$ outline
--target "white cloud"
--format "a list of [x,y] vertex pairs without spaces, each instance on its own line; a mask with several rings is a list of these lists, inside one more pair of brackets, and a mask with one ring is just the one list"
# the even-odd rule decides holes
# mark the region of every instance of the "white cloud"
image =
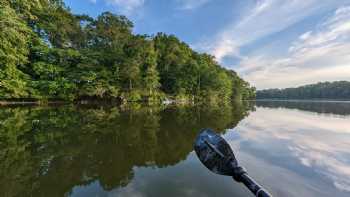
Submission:
[[183,10],[190,10],[198,8],[203,5],[207,3],[212,0],[178,0],[176,1],[180,4],[179,8]]
[[260,56],[247,57],[240,63],[238,71],[243,75],[243,77],[251,82],[259,88],[266,88],[275,87],[280,88],[292,86],[296,86],[321,81],[348,80],[350,75],[350,7],[343,7],[336,10],[334,14],[319,25],[317,29],[302,34],[289,48],[289,51],[286,58],[275,58]]
[[110,193],[112,194],[108,196],[120,196],[137,197],[145,197],[146,195],[142,193],[142,192],[138,190],[136,184],[135,186],[135,182],[132,182],[127,185],[127,186],[113,190]]
[[291,1],[275,0],[258,0],[252,9],[248,9],[248,11],[242,15],[240,22],[227,25],[226,27],[215,36],[214,40],[207,40],[208,45],[203,48],[215,56],[220,61],[226,56],[234,55],[239,56],[239,48],[256,40],[265,36],[281,31],[315,13],[320,11],[341,4],[330,0],[321,1],[315,0],[295,0]]
[[143,6],[145,2],[145,0],[103,0],[108,4],[114,6],[117,10],[124,14],[129,15],[134,11],[139,8]]
[[[209,53],[215,56],[219,62],[223,63],[224,58],[229,57],[239,58],[242,61],[236,66],[238,72],[247,80],[260,89],[265,88],[280,87],[280,88],[298,85],[323,80],[342,80],[349,79],[349,51],[348,39],[349,35],[348,31],[350,27],[348,16],[350,12],[348,7],[338,8],[341,6],[347,5],[349,2],[342,0],[337,1],[329,0],[320,1],[318,0],[293,0],[289,1],[277,0],[257,0],[250,9],[241,14],[240,20],[233,20],[234,22],[227,25],[212,38],[202,40],[194,45],[195,48]],[[334,15],[321,24],[315,29],[309,30],[300,36],[296,42],[284,49],[280,47],[275,47],[289,54],[283,58],[275,58],[277,51],[268,51],[257,48],[254,49],[261,54],[245,56],[241,55],[241,48],[253,43],[253,42],[284,30],[316,14],[324,13],[329,14],[329,11],[339,8]],[[273,42],[269,45],[275,46]],[[334,75],[327,74],[332,72]]]

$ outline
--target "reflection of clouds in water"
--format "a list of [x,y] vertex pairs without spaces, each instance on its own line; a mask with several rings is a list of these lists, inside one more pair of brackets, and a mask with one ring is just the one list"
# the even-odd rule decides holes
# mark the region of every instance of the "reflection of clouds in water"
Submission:
[[[271,148],[271,142],[276,143],[285,143],[287,151],[286,153],[298,158],[300,164],[306,167],[312,168],[314,172],[321,174],[331,180],[336,188],[343,191],[350,191],[350,158],[347,159],[346,156],[350,155],[350,117],[315,115],[317,114],[305,112],[296,110],[278,109],[258,108],[256,112],[251,113],[251,115],[239,124],[237,128],[242,139],[252,141],[256,144],[260,144],[258,148],[266,149]],[[268,151],[278,151],[269,149]],[[277,142],[279,140],[282,142]]]
[[120,189],[115,190],[108,194],[108,197],[120,196],[135,197],[143,197],[147,196],[145,195],[137,189],[133,183],[131,183],[127,185],[127,186]]
[[350,167],[349,165],[338,160],[331,155],[321,153],[316,151],[300,148],[290,148],[294,153],[300,160],[303,165],[310,167],[317,167],[316,171],[321,174],[326,176],[333,180],[334,184],[338,189],[346,191],[350,191],[350,179],[349,181],[350,173]]
[[[107,194],[111,197],[117,196],[146,197],[160,196],[175,197],[179,196],[184,197],[202,196],[200,197],[223,196],[247,196],[248,192],[243,189],[240,185],[234,185],[232,179],[222,176],[216,175],[206,169],[198,160],[194,153],[192,152],[186,160],[171,167],[163,168],[141,167],[136,167],[133,169],[135,172],[135,176],[127,186],[115,189]],[[216,184],[220,182],[220,186]]]

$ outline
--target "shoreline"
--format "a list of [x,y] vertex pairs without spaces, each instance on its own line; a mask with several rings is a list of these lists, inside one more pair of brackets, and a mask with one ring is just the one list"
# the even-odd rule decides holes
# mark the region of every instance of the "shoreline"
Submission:
[[40,101],[12,101],[0,100],[0,107],[3,106],[35,106],[56,105],[66,105],[70,104],[75,105],[93,105],[100,104],[117,105],[117,106],[125,104],[140,103],[138,104],[152,103],[161,105],[180,104],[192,104],[195,102],[181,99],[177,100],[171,99],[166,99],[166,100],[158,102],[136,101],[138,102],[123,102],[112,100],[89,100],[69,101],[44,101],[46,102]]
[[[88,105],[105,104],[122,105],[128,103],[138,103],[142,104],[148,102],[126,102],[126,103],[114,101],[98,100],[91,100],[69,101],[44,101],[46,102],[38,101],[12,101],[0,100],[0,107],[3,106],[14,106],[18,105],[19,106],[29,106],[31,105],[35,106],[56,105],[64,105],[68,104],[79,105]],[[321,103],[350,103],[350,100],[346,100],[342,99],[338,100],[314,99],[304,99],[306,100],[300,99],[257,99],[253,100],[242,100],[242,102],[290,102]],[[185,102],[184,100],[178,100],[169,99],[159,102],[155,102],[160,105],[180,104],[189,103],[193,104],[196,102],[190,101]]]
[[59,101],[55,101],[43,102],[45,103],[38,101],[6,101],[0,100],[0,106],[4,106],[19,105],[44,105],[49,104],[47,105],[54,104],[66,104],[75,103],[73,102]]

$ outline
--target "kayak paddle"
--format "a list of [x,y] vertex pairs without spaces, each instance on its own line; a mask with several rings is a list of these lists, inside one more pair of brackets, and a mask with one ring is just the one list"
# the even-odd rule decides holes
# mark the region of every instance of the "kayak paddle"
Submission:
[[197,138],[194,145],[194,149],[197,155],[200,160],[207,168],[213,172],[221,175],[232,176],[235,181],[243,183],[255,196],[260,197],[273,197],[269,193],[252,178],[248,174],[244,168],[239,165],[236,159],[232,150],[227,142],[220,136],[215,133],[209,129],[203,129]]

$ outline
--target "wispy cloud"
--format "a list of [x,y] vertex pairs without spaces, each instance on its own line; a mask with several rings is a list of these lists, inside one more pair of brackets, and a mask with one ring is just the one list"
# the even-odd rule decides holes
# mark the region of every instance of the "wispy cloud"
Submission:
[[123,14],[128,15],[130,14],[137,9],[143,6],[145,2],[145,0],[104,0],[105,2],[106,3],[112,6],[113,6],[119,11]]
[[177,0],[178,5],[179,3],[179,8],[183,10],[190,10],[198,8],[205,4],[210,2],[212,0]]
[[216,58],[220,61],[226,56],[233,56],[231,55],[239,56],[239,48],[261,38],[283,30],[317,12],[323,9],[328,9],[331,7],[335,7],[340,4],[340,1],[336,2],[328,0],[323,1],[313,0],[295,0],[291,1],[271,0],[258,0],[255,4],[253,8],[249,9],[246,13],[242,15],[240,22],[236,22],[228,25],[215,36],[214,40],[208,40],[207,43],[197,45],[203,50],[207,51],[216,56]]
[[335,13],[318,26],[315,30],[306,32],[299,36],[299,38],[289,47],[289,51],[286,58],[275,58],[263,56],[252,56],[245,57],[239,66],[238,70],[245,78],[253,83],[259,88],[280,87],[281,88],[290,86],[294,86],[321,81],[329,80],[329,81],[349,79],[350,73],[350,7],[343,7],[336,10]]

